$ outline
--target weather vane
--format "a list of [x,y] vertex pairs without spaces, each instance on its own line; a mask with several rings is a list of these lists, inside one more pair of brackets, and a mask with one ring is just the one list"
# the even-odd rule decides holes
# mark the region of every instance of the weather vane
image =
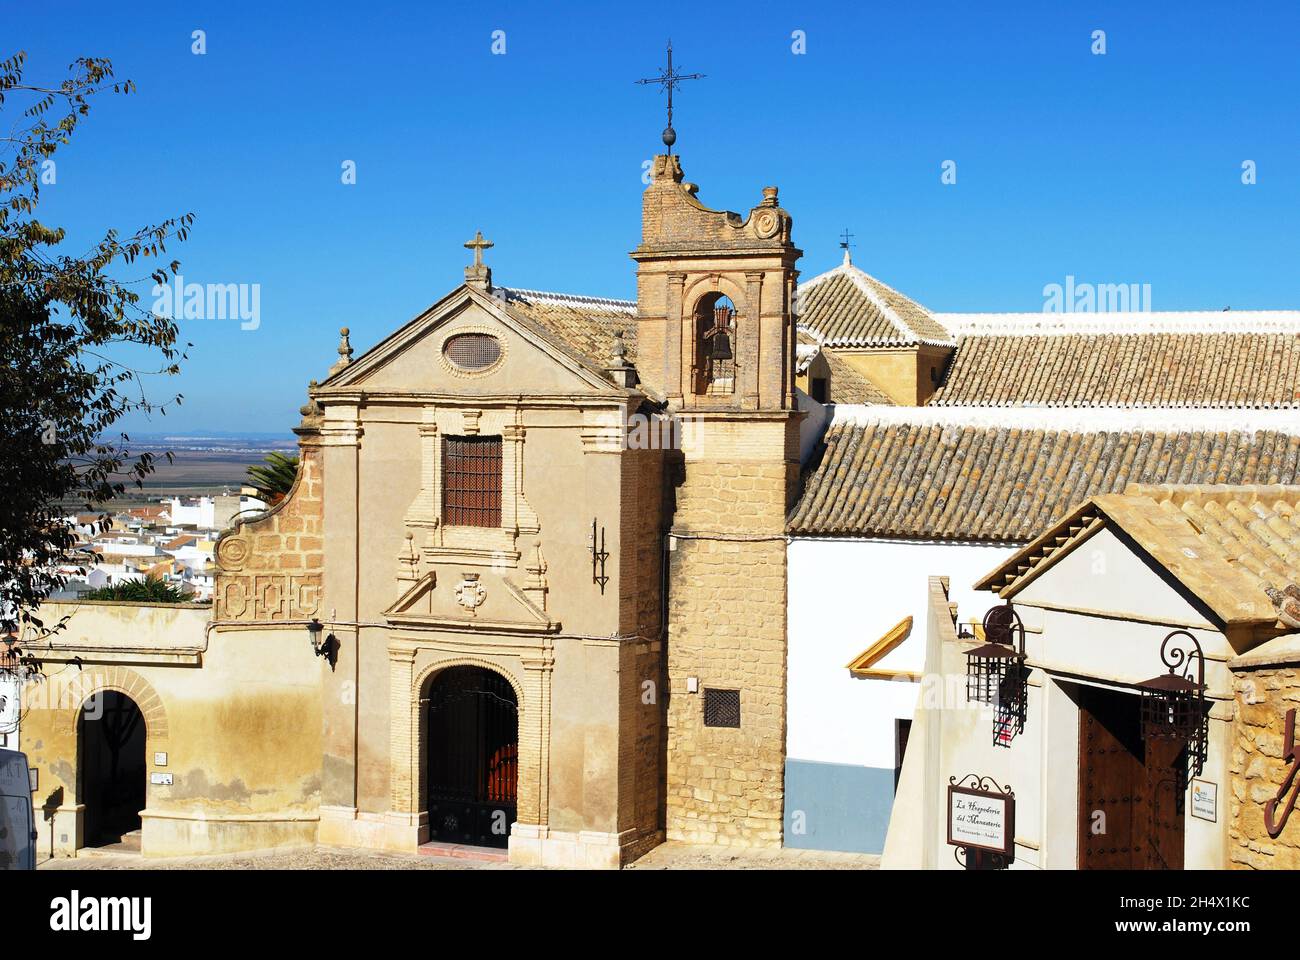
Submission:
[[851,241],[854,236],[846,227],[841,236],[839,246],[847,252],[852,245]]
[[643,85],[650,84],[658,84],[661,90],[667,90],[667,113],[668,123],[663,133],[662,138],[670,154],[676,139],[676,135],[672,125],[673,109],[673,93],[682,81],[705,78],[703,74],[682,74],[674,71],[671,39],[667,45],[667,68],[656,77],[636,80],[636,83]]

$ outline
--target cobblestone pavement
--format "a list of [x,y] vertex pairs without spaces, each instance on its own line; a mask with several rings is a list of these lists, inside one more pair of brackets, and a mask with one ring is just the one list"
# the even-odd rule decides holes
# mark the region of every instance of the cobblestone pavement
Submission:
[[[49,859],[38,865],[39,870],[97,870],[132,869],[183,870],[337,870],[341,869],[396,870],[519,869],[506,863],[343,848],[301,847],[237,854],[166,858],[145,858],[137,854],[91,853],[72,859]],[[700,846],[671,842],[658,846],[626,869],[835,869],[879,869],[879,856],[791,849],[755,850]]]

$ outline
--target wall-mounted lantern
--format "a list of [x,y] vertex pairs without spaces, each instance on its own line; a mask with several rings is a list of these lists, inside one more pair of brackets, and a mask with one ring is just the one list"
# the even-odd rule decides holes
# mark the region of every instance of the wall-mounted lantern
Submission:
[[23,682],[42,679],[40,662],[23,651],[17,631],[14,631],[0,636],[0,678]]
[[[1175,630],[1164,637],[1160,650],[1162,662],[1169,668],[1167,672],[1137,684],[1141,697],[1142,734],[1146,740],[1171,740],[1187,742],[1189,760],[1196,776],[1200,774],[1205,758],[1207,712],[1204,653],[1197,639],[1186,630]],[[1191,649],[1175,644],[1176,638],[1185,638]],[[1192,659],[1197,663],[1195,679],[1192,672]]]
[[321,656],[323,650],[322,639],[324,627],[319,619],[313,618],[307,625],[307,629],[309,636],[309,640],[316,656]]
[[1028,671],[1025,666],[1025,630],[1019,617],[1009,601],[1004,605],[991,608],[985,615],[983,621],[984,644],[967,651],[967,695],[969,701],[987,703],[997,707],[994,725],[994,744],[1007,746],[1015,735],[1023,731],[1026,716]]

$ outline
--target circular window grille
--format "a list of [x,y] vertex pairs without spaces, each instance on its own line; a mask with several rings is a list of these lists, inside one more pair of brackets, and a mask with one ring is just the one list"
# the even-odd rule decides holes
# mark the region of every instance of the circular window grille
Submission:
[[463,370],[483,370],[493,365],[501,357],[501,345],[495,337],[485,334],[467,333],[449,337],[444,346],[444,354],[453,365]]

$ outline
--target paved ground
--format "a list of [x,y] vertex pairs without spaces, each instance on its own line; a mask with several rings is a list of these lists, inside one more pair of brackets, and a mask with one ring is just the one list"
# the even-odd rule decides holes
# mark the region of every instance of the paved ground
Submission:
[[223,855],[165,858],[146,858],[136,854],[94,851],[84,851],[76,858],[49,859],[37,865],[40,870],[102,870],[125,869],[198,870],[328,870],[348,869],[385,870],[512,869],[507,863],[475,861],[413,854],[394,854],[347,848],[301,847]]
[[849,870],[878,869],[880,857],[876,855],[790,849],[786,848],[766,849],[742,849],[712,846],[697,846],[669,841],[656,847],[626,869],[734,869],[753,870],[772,869]]
[[[508,864],[412,854],[393,854],[346,848],[303,847],[230,855],[169,858],[143,858],[139,854],[91,851],[74,859],[45,860],[37,869],[52,870],[112,869],[249,870],[276,869],[330,870],[339,869],[423,870],[453,869],[515,869]],[[878,856],[784,849],[770,850],[738,850],[666,842],[653,850],[627,869],[878,869]]]

